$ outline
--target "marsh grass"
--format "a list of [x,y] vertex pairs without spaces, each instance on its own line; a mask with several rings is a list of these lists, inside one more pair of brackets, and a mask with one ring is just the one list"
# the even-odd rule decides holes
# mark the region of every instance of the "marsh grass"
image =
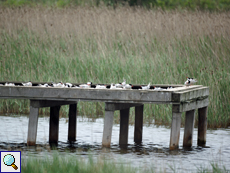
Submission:
[[[230,23],[229,12],[221,13],[178,11],[146,10],[139,8],[118,8],[114,10],[109,7],[86,7],[64,8],[60,9],[39,7],[33,8],[24,7],[20,8],[0,8],[0,67],[0,81],[18,81],[65,82],[84,83],[88,81],[95,83],[110,83],[121,82],[124,77],[128,83],[137,84],[178,84],[183,84],[187,77],[195,77],[200,85],[209,86],[210,90],[208,117],[208,127],[228,127],[230,123],[230,92],[228,88],[230,83],[230,69],[229,65],[230,55]],[[169,125],[171,121],[171,105],[150,105],[146,104],[144,111],[144,122],[152,123]],[[1,100],[0,108],[1,112],[29,113],[29,101]],[[78,107],[79,114],[93,117],[104,114],[104,103],[85,103],[79,102]],[[61,111],[62,116],[68,116],[68,107],[64,106]],[[47,114],[50,109],[41,109],[40,113]],[[131,122],[135,121],[133,111],[131,111]],[[119,116],[117,112],[115,121],[119,123]]]
[[[120,172],[129,173],[144,172],[148,173],[161,172],[184,172],[177,170],[174,165],[168,165],[162,168],[156,167],[157,165],[146,166],[136,165],[135,166],[130,163],[124,162],[121,160],[109,159],[109,160],[101,156],[97,158],[93,158],[89,153],[88,158],[83,158],[77,155],[73,156],[74,155],[69,156],[62,154],[55,153],[51,156],[44,158],[33,158],[30,156],[26,159],[22,159],[21,171],[25,173],[35,172],[33,173],[54,172],[60,172],[89,173],[93,172],[98,173],[109,173],[107,172],[115,173]],[[195,172],[202,173],[213,173],[211,172],[220,173],[225,173],[230,172],[223,165],[216,163],[210,163],[209,167],[204,167],[198,166]]]

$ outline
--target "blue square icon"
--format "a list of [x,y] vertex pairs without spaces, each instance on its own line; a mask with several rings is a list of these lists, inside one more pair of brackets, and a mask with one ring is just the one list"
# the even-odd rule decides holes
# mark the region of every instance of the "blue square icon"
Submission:
[[0,151],[1,158],[0,167],[0,173],[13,173],[18,172],[20,173],[21,171],[21,151]]

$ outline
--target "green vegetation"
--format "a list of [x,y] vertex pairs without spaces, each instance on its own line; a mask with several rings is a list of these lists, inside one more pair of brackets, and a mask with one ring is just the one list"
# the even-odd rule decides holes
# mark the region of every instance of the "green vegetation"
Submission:
[[220,11],[226,11],[230,10],[230,0],[2,0],[0,3],[1,6],[25,6],[23,5],[31,6],[35,6],[39,5],[57,7],[83,6],[99,6],[104,5],[111,6],[115,7],[128,5],[131,6],[140,6],[145,7],[149,9],[155,8],[170,9],[186,9],[195,10],[200,9],[198,10]]
[[[210,103],[208,111],[208,127],[228,127],[230,123],[230,92],[229,88],[230,80],[230,46],[229,13],[216,13],[179,11],[165,12],[161,10],[149,11],[139,8],[135,10],[129,7],[112,10],[106,7],[96,8],[73,8],[59,9],[38,7],[34,8],[22,7],[24,8],[0,8],[0,81],[20,81],[61,82],[84,83],[90,80],[94,83],[110,83],[121,82],[124,76],[128,83],[137,84],[179,84],[183,84],[187,77],[196,77],[199,84],[210,87]],[[144,119],[145,123],[152,123],[154,118],[156,124],[171,124],[171,105],[145,105]],[[29,113],[29,102],[16,100],[0,100],[0,109],[1,113]],[[103,115],[104,103],[78,103],[79,114],[93,117]],[[68,106],[61,109],[62,116],[68,116]],[[49,109],[41,109],[41,113],[48,113]],[[119,117],[116,113],[115,121],[119,122]],[[133,108],[131,114],[131,122],[133,122]]]
[[[86,159],[79,158],[79,156],[74,156],[58,155],[56,154],[52,156],[54,157],[48,157],[44,159],[40,158],[34,158],[22,159],[21,171],[24,173],[29,173],[33,172],[36,173],[51,172],[55,172],[59,173],[60,172],[89,173],[93,172],[98,173],[109,173],[107,172],[114,173],[120,172],[129,173],[144,172],[149,173],[147,172],[155,173],[153,172],[158,172],[160,171],[156,169],[153,164],[152,167],[148,166],[144,166],[144,168],[135,167],[130,166],[132,165],[122,163],[121,161],[116,162],[111,160],[109,161],[105,159],[100,158],[94,159],[90,156]],[[202,173],[210,173],[215,172],[222,173],[226,173],[230,170],[228,170],[223,166],[221,166],[215,163],[211,163],[210,167],[209,168],[197,167],[197,171],[195,172]],[[179,172],[172,166],[168,165],[169,167],[168,169],[173,172]],[[165,169],[167,168],[162,168],[160,172],[169,172]]]

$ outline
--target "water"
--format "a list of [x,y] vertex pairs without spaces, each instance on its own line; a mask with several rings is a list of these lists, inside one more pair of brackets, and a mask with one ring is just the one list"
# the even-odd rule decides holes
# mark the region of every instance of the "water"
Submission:
[[[59,125],[59,140],[57,149],[59,153],[64,153],[68,152],[68,155],[79,155],[82,157],[88,157],[89,152],[96,158],[103,156],[118,163],[122,161],[133,166],[142,167],[151,167],[157,170],[162,170],[170,172],[174,169],[180,172],[196,172],[198,168],[210,168],[210,163],[217,163],[221,166],[224,165],[227,170],[230,170],[230,129],[207,130],[207,140],[206,147],[199,147],[196,145],[197,141],[197,128],[194,129],[193,143],[193,147],[187,150],[182,148],[184,128],[181,128],[180,135],[180,146],[178,151],[170,151],[169,149],[170,129],[162,126],[158,127],[154,125],[143,127],[143,140],[142,145],[135,145],[134,141],[134,126],[129,126],[129,135],[128,142],[129,144],[126,149],[119,148],[119,124],[114,124],[112,134],[111,149],[102,149],[101,145],[103,130],[103,119],[99,118],[92,121],[92,120],[78,116],[77,123],[77,141],[72,145],[67,144],[68,124],[68,119],[64,118],[60,118]],[[29,120],[27,116],[0,116],[0,151],[13,150],[22,150],[22,157],[27,157],[28,155],[36,157],[44,157],[48,155],[52,155],[52,151],[48,145],[49,133],[49,117],[39,117],[38,123],[37,140],[37,145],[34,147],[27,147],[26,144],[27,140],[28,120]]]

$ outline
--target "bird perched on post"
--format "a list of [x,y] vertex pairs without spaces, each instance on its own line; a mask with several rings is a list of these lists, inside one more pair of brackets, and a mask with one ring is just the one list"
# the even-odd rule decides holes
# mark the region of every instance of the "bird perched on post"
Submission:
[[187,77],[187,79],[184,84],[187,86],[189,86],[194,84],[198,81],[195,79]]

